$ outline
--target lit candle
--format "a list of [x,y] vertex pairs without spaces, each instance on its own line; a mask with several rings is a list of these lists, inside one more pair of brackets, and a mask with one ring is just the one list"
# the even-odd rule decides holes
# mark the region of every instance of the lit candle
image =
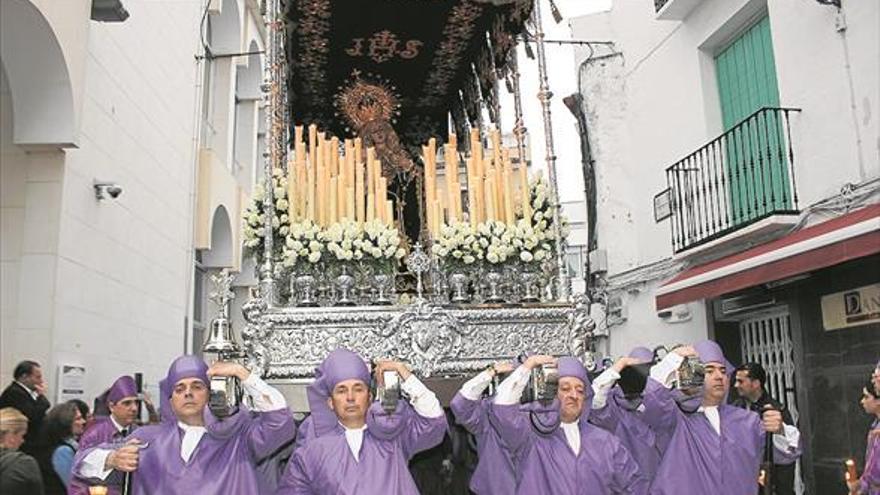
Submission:
[[494,185],[491,177],[485,180],[485,200],[486,214],[485,221],[492,221],[496,220],[495,213],[495,204],[493,190],[494,192]]
[[858,479],[855,463],[854,459],[847,459],[845,462],[846,469],[845,478],[847,482],[851,482]]
[[330,141],[329,153],[330,157],[330,162],[331,176],[336,176],[340,175],[339,150],[339,141],[338,137],[333,136]]
[[307,204],[306,209],[307,219],[312,222],[316,222],[316,179],[314,166],[309,166],[307,170]]
[[347,196],[347,188],[344,182],[344,175],[340,175],[335,179],[336,192],[336,221],[339,222],[345,217],[347,210],[346,200]]
[[393,226],[393,204],[392,200],[386,200],[385,205],[385,221],[387,226]]
[[338,210],[337,206],[338,196],[338,177],[332,177],[329,182],[329,188],[330,192],[329,197],[329,212],[327,221],[327,225],[332,225],[338,221]]
[[[365,204],[364,179],[364,166],[362,162],[358,160],[355,165],[355,214],[357,222],[360,223],[364,222],[365,214],[364,210]],[[354,150],[357,158],[357,146]]]
[[374,215],[375,207],[375,196],[371,193],[367,196],[366,209],[366,221],[369,222],[373,221],[375,217]]
[[346,218],[350,220],[356,220],[355,207],[355,188],[349,185],[346,189],[346,194],[347,198],[346,203]]
[[309,135],[309,165],[314,169],[313,172],[316,176],[316,164],[317,142],[317,129],[316,125],[312,124],[308,127]]

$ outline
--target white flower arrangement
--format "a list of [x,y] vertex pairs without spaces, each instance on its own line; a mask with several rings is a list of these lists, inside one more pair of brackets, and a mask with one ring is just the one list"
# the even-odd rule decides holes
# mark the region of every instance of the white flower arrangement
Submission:
[[[256,258],[258,264],[262,262],[264,251],[265,223],[264,204],[266,193],[263,184],[257,184],[254,188],[250,204],[246,209],[243,215],[243,245],[246,253]],[[275,257],[281,257],[285,239],[290,229],[290,219],[287,214],[289,205],[287,195],[288,183],[284,170],[275,167],[272,178],[274,206],[272,214],[272,230],[274,235],[273,242]]]
[[285,267],[292,268],[303,262],[314,265],[322,261],[329,262],[347,262],[370,263],[389,270],[393,269],[393,263],[407,253],[402,246],[398,229],[388,226],[377,220],[364,223],[360,225],[354,221],[345,220],[323,228],[310,221],[295,223],[290,226],[290,231],[286,239],[282,262]]
[[289,269],[294,266],[301,260],[306,261],[309,263],[316,263],[321,260],[326,247],[321,238],[321,228],[316,224],[310,221],[293,223],[290,227],[289,232],[285,239],[282,260],[282,265]]
[[433,254],[445,264],[454,264],[471,265],[484,259],[489,244],[469,222],[458,222],[451,225],[442,224],[440,235],[434,242],[431,249]]
[[[548,184],[542,175],[537,175],[530,182],[529,189],[533,214],[530,222],[520,217],[514,225],[496,221],[488,221],[473,227],[468,222],[460,222],[450,225],[442,224],[439,237],[434,240],[431,251],[444,264],[454,264],[469,265],[482,262],[492,265],[498,265],[511,262],[526,263],[540,263],[555,256],[555,241],[552,230],[553,214],[553,207],[550,200]],[[567,222],[562,218],[563,229]]]

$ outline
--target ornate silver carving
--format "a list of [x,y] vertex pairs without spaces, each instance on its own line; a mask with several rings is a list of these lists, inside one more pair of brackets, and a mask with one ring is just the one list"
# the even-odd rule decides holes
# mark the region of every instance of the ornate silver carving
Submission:
[[475,305],[464,307],[439,307],[420,300],[409,306],[359,307],[283,308],[245,305],[249,324],[242,333],[249,359],[265,371],[264,376],[274,379],[312,377],[315,368],[330,351],[344,346],[367,358],[390,357],[405,360],[419,375],[465,375],[474,373],[499,360],[511,359],[525,351],[562,355],[574,355],[582,359],[586,357],[592,323],[586,311],[588,304],[541,304],[512,308],[483,307]]

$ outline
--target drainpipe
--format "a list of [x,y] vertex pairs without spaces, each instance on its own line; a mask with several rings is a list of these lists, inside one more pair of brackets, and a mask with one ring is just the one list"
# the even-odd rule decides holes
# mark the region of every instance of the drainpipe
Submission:
[[596,216],[597,208],[597,196],[595,182],[595,163],[590,145],[589,132],[586,116],[583,107],[583,96],[577,92],[563,98],[563,102],[576,120],[579,133],[582,162],[582,168],[584,183],[584,196],[586,201],[587,215],[587,230],[588,236],[586,260],[584,262],[586,292],[589,296],[592,286],[592,275],[590,271],[589,254],[597,248]]

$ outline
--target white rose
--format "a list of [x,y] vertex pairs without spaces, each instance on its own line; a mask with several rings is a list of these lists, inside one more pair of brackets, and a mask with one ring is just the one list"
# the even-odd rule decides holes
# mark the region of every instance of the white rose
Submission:
[[313,263],[317,263],[321,258],[321,253],[319,252],[312,252],[308,257],[309,262]]
[[499,262],[499,257],[496,253],[492,252],[490,252],[486,257],[487,261],[494,264]]
[[399,247],[395,253],[395,258],[400,259],[404,257],[406,253],[404,249]]
[[474,263],[475,259],[473,256],[469,255],[465,255],[464,257],[463,255],[462,261],[466,264],[470,264]]
[[534,256],[528,251],[521,251],[519,256],[521,261],[526,262],[531,262],[534,258]]

